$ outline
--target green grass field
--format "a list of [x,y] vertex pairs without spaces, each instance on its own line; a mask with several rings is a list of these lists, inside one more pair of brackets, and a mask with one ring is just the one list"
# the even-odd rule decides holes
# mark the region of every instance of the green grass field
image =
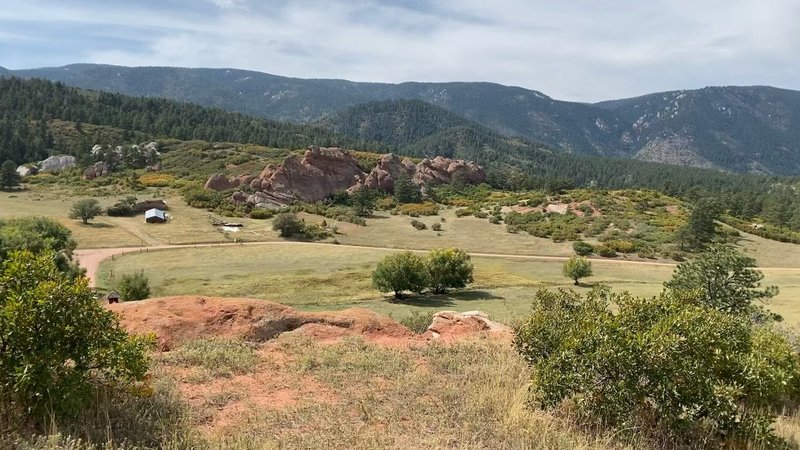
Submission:
[[[561,273],[562,262],[493,257],[477,257],[473,259],[475,266],[475,284],[468,290],[440,296],[424,295],[397,302],[371,288],[371,272],[377,262],[391,250],[294,243],[282,243],[270,245],[172,249],[125,255],[103,263],[100,270],[99,288],[109,288],[120,275],[141,270],[150,278],[154,296],[193,294],[215,296],[259,298],[286,304],[305,310],[330,310],[360,306],[388,314],[397,319],[407,316],[414,310],[482,310],[497,319],[508,322],[526,313],[531,296],[537,288],[574,287]],[[645,296],[656,295],[661,289],[661,284],[671,276],[672,267],[628,263],[614,260],[595,260],[593,276],[577,289],[584,290],[597,283],[605,283],[617,290]],[[789,325],[800,324],[800,308],[796,301],[800,296],[800,270],[774,270],[766,269],[766,283],[778,285],[782,291],[770,304],[770,309],[783,315]]]

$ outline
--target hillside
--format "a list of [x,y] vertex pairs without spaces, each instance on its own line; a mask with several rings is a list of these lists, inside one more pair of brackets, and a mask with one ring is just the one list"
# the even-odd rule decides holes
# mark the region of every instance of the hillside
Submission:
[[191,102],[274,119],[298,122],[313,121],[355,105],[377,100],[414,99],[429,102],[482,124],[508,136],[521,136],[580,153],[618,155],[624,155],[623,126],[611,112],[589,105],[555,100],[537,91],[491,83],[422,83],[412,82],[397,84],[352,82],[343,80],[297,79],[256,72],[230,69],[195,69],[156,67],[128,67],[86,64],[78,64],[62,67],[13,71],[15,76],[43,78],[82,88],[117,92],[129,95],[161,97]]
[[[406,99],[426,101],[506,136],[518,136],[574,153],[629,158],[747,173],[800,174],[800,148],[797,123],[800,111],[800,92],[765,87],[723,87],[649,95],[637,98],[604,102],[593,105],[555,100],[537,91],[488,83],[361,83],[342,80],[289,78],[257,72],[229,69],[195,69],[160,67],[127,67],[89,64],[77,64],[64,67],[9,71],[16,76],[45,78],[84,88],[116,92],[135,96],[162,97],[274,119],[296,122],[313,122],[335,115],[353,106],[376,101]],[[374,127],[363,132],[369,135],[384,135]]]
[[597,105],[615,113],[624,121],[631,124],[633,140],[638,151],[634,157],[644,160],[725,169],[739,172],[778,173],[800,173],[800,129],[797,122],[800,115],[800,92],[768,87],[710,87],[692,91],[676,91],[649,95],[632,99],[604,102]]

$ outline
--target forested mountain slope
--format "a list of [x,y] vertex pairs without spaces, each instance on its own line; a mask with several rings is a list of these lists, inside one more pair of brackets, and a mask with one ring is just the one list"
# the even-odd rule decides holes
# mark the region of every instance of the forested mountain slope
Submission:
[[384,100],[412,99],[429,102],[508,137],[518,136],[572,153],[629,158],[742,172],[785,174],[800,174],[800,92],[765,87],[723,87],[655,94],[632,99],[603,102],[595,105],[555,100],[537,91],[488,83],[363,83],[329,79],[301,79],[233,69],[198,69],[155,67],[130,67],[84,64],[61,67],[11,71],[15,76],[44,78],[83,88],[123,93],[127,95],[170,98],[278,120],[297,122],[315,122],[359,104]]
[[635,157],[645,160],[719,168],[740,172],[800,174],[800,92],[768,87],[710,87],[698,90],[665,92],[632,99],[604,102],[597,105],[615,113],[626,123],[630,123],[635,147],[639,149]]

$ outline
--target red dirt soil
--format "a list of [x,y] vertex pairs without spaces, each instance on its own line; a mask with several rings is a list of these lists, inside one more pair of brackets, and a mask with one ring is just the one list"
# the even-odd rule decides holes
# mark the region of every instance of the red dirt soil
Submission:
[[108,309],[117,313],[124,328],[135,334],[153,333],[157,336],[159,350],[166,351],[182,343],[199,338],[234,338],[257,342],[265,342],[285,332],[296,331],[320,341],[336,340],[346,335],[360,335],[371,341],[385,341],[388,345],[417,339],[413,333],[402,325],[387,317],[366,309],[355,308],[334,312],[301,312],[287,306],[262,300],[238,298],[227,298],[192,296],[176,296],[108,305]]

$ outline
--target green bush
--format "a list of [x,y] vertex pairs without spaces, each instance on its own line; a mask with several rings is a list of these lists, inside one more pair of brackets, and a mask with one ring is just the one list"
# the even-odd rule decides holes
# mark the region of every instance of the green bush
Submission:
[[116,289],[124,301],[133,301],[142,300],[148,298],[151,292],[149,284],[149,280],[141,270],[140,272],[132,274],[126,274],[120,277],[120,279],[116,285]]
[[485,212],[480,210],[473,212],[473,216],[477,218],[487,218],[488,216],[489,215]]
[[457,209],[455,212],[456,217],[464,217],[473,215],[474,211],[475,210],[465,209]]
[[417,311],[413,311],[410,316],[400,320],[400,323],[415,333],[420,334],[424,333],[431,324],[433,317],[433,312],[428,311],[424,312]]
[[440,222],[439,222],[432,224],[432,226],[431,227],[433,231],[442,231],[442,226]]
[[104,386],[111,388],[130,388],[143,379],[148,369],[148,350],[151,343],[148,339],[131,337],[120,327],[117,317],[98,303],[85,278],[72,279],[57,269],[54,253],[47,251],[37,255],[27,251],[12,252],[0,267],[0,400],[11,404],[19,416],[27,418],[39,426],[52,419],[56,419],[77,413],[90,401],[93,388]]
[[295,213],[279,213],[274,218],[272,226],[273,230],[278,231],[281,237],[290,237],[304,233],[305,224]]
[[403,298],[403,292],[410,291],[416,293],[422,293],[428,285],[428,269],[424,260],[419,256],[411,252],[406,251],[392,254],[385,257],[377,266],[372,275],[373,286],[381,292],[394,292],[395,298]]
[[586,256],[592,254],[594,251],[594,247],[590,244],[586,242],[582,241],[577,241],[573,243],[573,249],[577,255],[582,256]]
[[427,261],[428,275],[430,284],[428,285],[433,293],[440,294],[446,293],[448,289],[457,288],[462,288],[473,281],[473,267],[470,256],[462,250],[453,248],[432,249],[428,256]]
[[423,230],[427,229],[427,228],[426,224],[418,220],[414,219],[409,223],[416,229],[419,230]]
[[[688,444],[711,438],[718,440],[719,447],[741,441],[756,441],[761,447],[774,448],[779,443],[771,427],[782,401],[797,399],[800,361],[785,338],[766,328],[753,325],[747,317],[725,313],[705,306],[695,298],[666,293],[654,298],[634,298],[627,294],[616,295],[604,290],[595,290],[585,298],[571,291],[552,292],[541,289],[534,298],[532,316],[516,329],[515,346],[533,368],[532,400],[543,408],[555,408],[568,399],[581,422],[615,427],[621,430],[648,429]],[[611,305],[616,305],[617,311],[612,313]]]
[[274,217],[274,213],[272,210],[264,209],[253,209],[250,213],[250,218],[260,220],[270,219],[270,218]]
[[617,257],[617,253],[611,248],[605,245],[600,245],[596,247],[595,248],[595,253],[600,256],[603,257],[609,258],[613,258]]

